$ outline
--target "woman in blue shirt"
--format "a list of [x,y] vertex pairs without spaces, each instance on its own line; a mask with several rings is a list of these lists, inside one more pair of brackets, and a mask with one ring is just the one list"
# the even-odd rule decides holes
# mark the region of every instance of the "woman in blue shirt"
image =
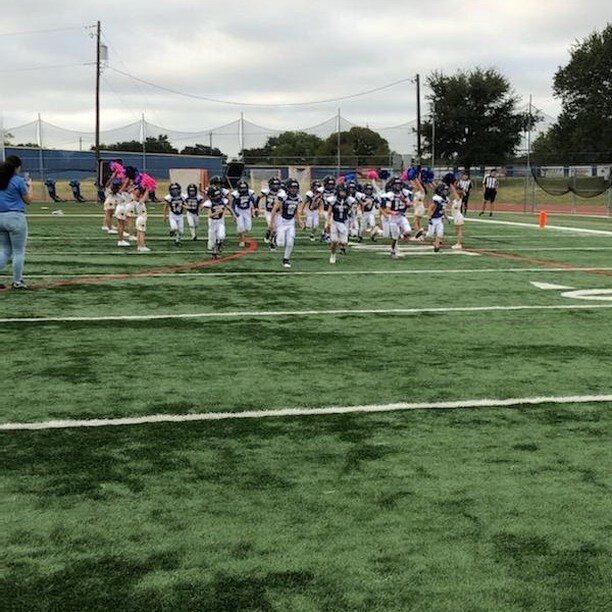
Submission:
[[[26,183],[19,174],[21,167],[21,159],[15,156],[10,156],[0,166],[0,270],[2,270],[11,259],[13,276],[12,289],[27,289],[27,285],[23,281],[23,271],[27,238],[27,225],[25,213],[25,204],[30,204],[33,198],[31,182]],[[3,290],[5,285],[0,285]]]

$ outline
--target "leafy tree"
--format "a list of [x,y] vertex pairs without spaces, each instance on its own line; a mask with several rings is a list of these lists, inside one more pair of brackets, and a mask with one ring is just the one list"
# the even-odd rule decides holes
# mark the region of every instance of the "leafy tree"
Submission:
[[[427,80],[432,93],[428,96],[431,112],[435,117],[435,158],[451,165],[471,166],[484,163],[502,164],[512,157],[521,141],[522,132],[537,119],[518,109],[519,99],[512,90],[511,84],[505,76],[493,69],[475,69],[471,71],[460,71],[451,76],[434,71]],[[430,119],[423,123],[425,151],[431,153],[433,127]]]
[[353,166],[384,165],[389,163],[391,152],[387,141],[378,133],[368,128],[354,127],[349,130],[331,135],[322,143],[317,152],[317,163],[326,164],[335,163],[338,153],[338,140],[340,145],[340,155],[342,164]]
[[[157,137],[147,137],[145,141],[145,148],[147,153],[163,153],[178,154],[178,150],[172,146],[167,135],[161,134]],[[143,144],[139,141],[135,140],[125,141],[107,145],[105,144],[100,144],[100,149],[108,151],[142,152],[143,148]],[[90,148],[94,151],[94,146]]]
[[286,131],[275,137],[270,137],[262,148],[243,149],[242,154],[245,163],[264,165],[284,165],[312,163],[317,151],[323,142],[318,136],[298,131]]
[[12,133],[8,132],[4,132],[4,146],[13,146],[11,140],[14,136]]
[[562,110],[556,123],[536,140],[533,147],[535,159],[541,161],[573,163],[609,162],[612,158],[612,23],[608,23],[601,32],[594,32],[582,41],[578,41],[570,50],[570,62],[564,67],[560,67],[554,78],[554,95],[562,100]]
[[192,155],[211,156],[222,157],[224,161],[227,159],[227,155],[223,154],[221,150],[215,147],[211,148],[210,146],[196,143],[194,146],[187,146],[183,148],[180,152],[180,154],[185,155]]

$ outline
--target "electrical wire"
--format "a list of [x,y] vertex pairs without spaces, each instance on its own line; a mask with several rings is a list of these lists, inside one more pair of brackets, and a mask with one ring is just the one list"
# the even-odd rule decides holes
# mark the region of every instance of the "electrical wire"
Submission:
[[73,27],[68,27],[48,29],[31,30],[27,31],[7,32],[0,32],[0,36],[15,36],[35,34],[49,33],[69,31],[79,30],[83,29],[87,29],[96,26],[71,26]]
[[96,64],[96,62],[84,62],[82,63],[61,64],[57,65],[49,65],[29,67],[8,69],[0,70],[0,73],[12,73],[33,71],[42,70],[58,69],[62,68],[82,66],[92,66]]
[[225,100],[212,97],[185,92],[154,83],[141,78],[113,67],[109,66],[108,69],[139,82],[163,91],[184,97],[233,106],[258,107],[265,107],[270,108],[285,107],[308,106],[342,101],[359,97],[382,91],[401,84],[412,81],[413,77],[405,78],[371,89],[347,95],[324,99],[289,103],[253,103]]

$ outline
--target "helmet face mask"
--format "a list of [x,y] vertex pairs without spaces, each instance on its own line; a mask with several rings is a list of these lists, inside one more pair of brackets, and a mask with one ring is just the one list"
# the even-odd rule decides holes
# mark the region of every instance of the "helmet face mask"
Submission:
[[336,185],[336,183],[335,179],[331,176],[327,176],[324,180],[324,187],[325,189],[330,191],[334,189]]
[[294,197],[298,195],[299,193],[300,185],[299,187],[299,182],[295,180],[290,180],[287,185],[287,191],[290,196]]
[[270,190],[275,192],[281,189],[281,181],[277,177],[273,177],[269,179],[268,184]]
[[181,194],[181,186],[177,183],[172,183],[169,187],[169,194],[173,197],[179,197]]
[[249,191],[249,187],[246,181],[240,180],[237,184],[237,190],[240,195],[248,195]]
[[392,189],[395,193],[399,193],[401,191],[402,187],[402,183],[400,179],[397,178],[393,180],[392,185]]
[[198,191],[198,187],[194,184],[190,184],[187,188],[187,193],[188,197],[193,198],[197,197]]
[[364,187],[364,191],[365,195],[369,196],[373,195],[374,190],[372,185],[370,184],[366,184]]
[[222,193],[219,187],[213,185],[208,188],[207,194],[209,197],[211,201],[215,201],[219,200],[222,196]]

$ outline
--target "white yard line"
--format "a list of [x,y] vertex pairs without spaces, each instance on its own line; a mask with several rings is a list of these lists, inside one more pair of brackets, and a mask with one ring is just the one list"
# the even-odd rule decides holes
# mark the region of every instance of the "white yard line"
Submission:
[[561,311],[607,309],[612,308],[612,304],[568,304],[564,305],[533,305],[499,306],[449,307],[414,308],[380,309],[345,309],[311,310],[259,311],[242,311],[187,313],[128,315],[80,316],[21,317],[0,318],[0,324],[23,323],[42,323],[124,321],[139,321],[185,319],[226,319],[286,317],[350,315],[354,316],[367,315],[411,315],[416,314],[494,312],[549,311]]
[[[516,268],[450,269],[393,270],[339,270],[317,271],[278,271],[220,272],[205,272],[195,273],[191,272],[163,273],[149,274],[145,277],[139,277],[138,272],[134,272],[134,278],[125,280],[136,280],[140,278],[178,278],[183,277],[205,279],[209,278],[265,276],[281,278],[289,276],[342,276],[365,275],[425,275],[509,273],[537,273],[560,272],[564,273],[585,272],[611,271],[612,267],[539,268]],[[112,277],[123,274],[125,272],[109,273],[90,273],[84,272],[80,274],[27,274],[28,278],[52,279],[93,277],[98,278]]]
[[294,408],[244,411],[236,412],[212,412],[192,414],[161,414],[137,417],[86,419],[72,419],[25,423],[12,423],[0,424],[0,431],[35,430],[136,425],[158,423],[229,420],[234,419],[249,419],[275,417],[288,417],[319,416],[356,413],[372,413],[419,410],[497,408],[551,404],[574,404],[612,402],[612,395],[582,395],[580,396],[552,396],[499,399],[478,399],[458,401],[383,404],[379,405],[335,406],[318,408]]
[[[546,229],[556,230],[577,233],[592,234],[606,236],[612,236],[612,231],[582,228],[553,225],[547,225]],[[480,219],[470,218],[465,221],[479,223],[494,224],[501,225],[530,228],[542,231],[537,224],[529,223],[488,219]]]

